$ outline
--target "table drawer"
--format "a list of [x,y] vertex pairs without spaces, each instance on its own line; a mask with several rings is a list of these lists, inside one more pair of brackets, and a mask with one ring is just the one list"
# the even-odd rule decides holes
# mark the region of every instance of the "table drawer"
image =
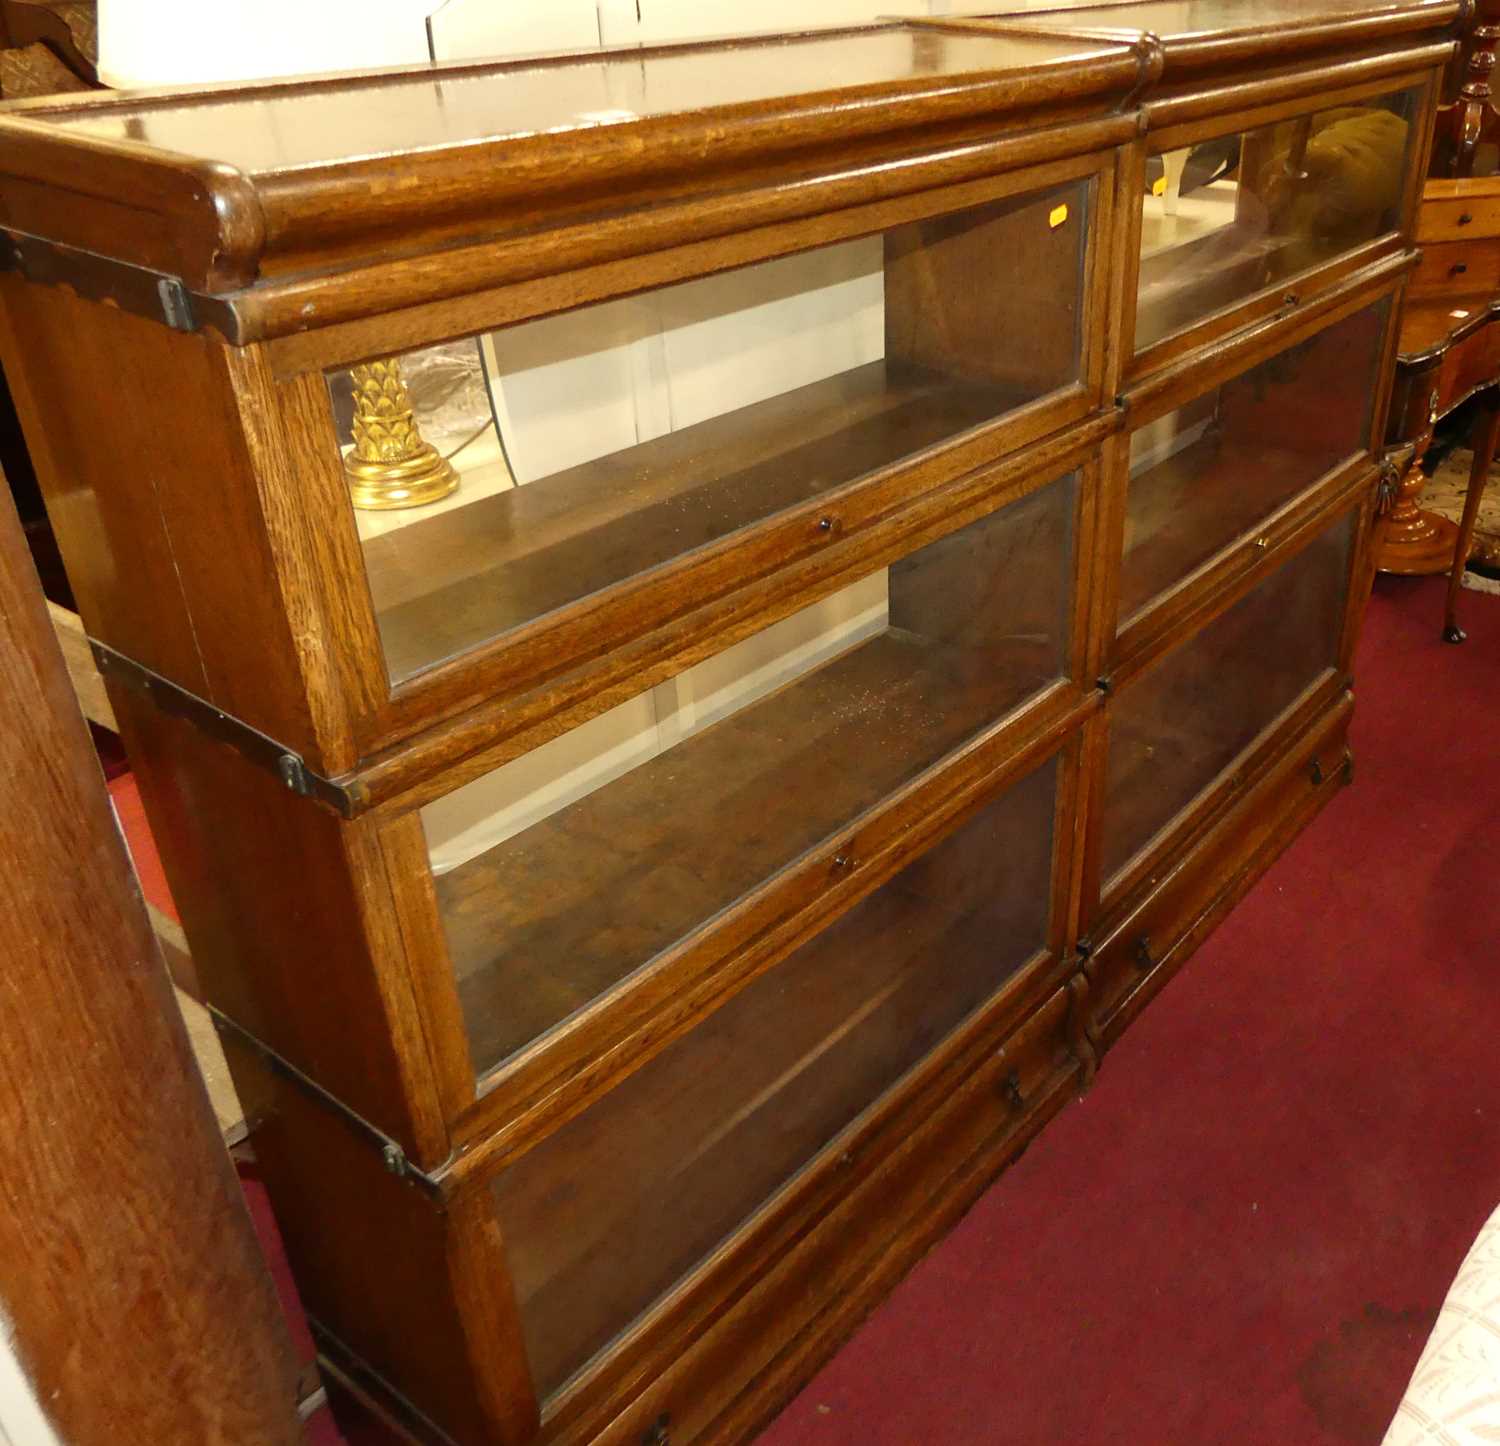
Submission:
[[1466,305],[1465,298],[1481,306],[1500,288],[1500,238],[1476,238],[1423,245],[1419,262],[1409,284],[1409,296],[1418,301],[1452,295],[1456,307]]

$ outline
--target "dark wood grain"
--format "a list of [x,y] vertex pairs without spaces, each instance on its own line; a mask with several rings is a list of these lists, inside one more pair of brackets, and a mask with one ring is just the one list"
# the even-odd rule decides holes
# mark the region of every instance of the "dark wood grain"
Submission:
[[270,1282],[196,1066],[57,646],[12,504],[0,485],[0,753],[0,793],[7,822],[0,871],[0,923],[6,972],[0,1014],[6,1062],[0,1097],[0,1247],[5,1311],[16,1351],[44,1413],[65,1441],[252,1441],[289,1446],[302,1440],[294,1409],[297,1373]]

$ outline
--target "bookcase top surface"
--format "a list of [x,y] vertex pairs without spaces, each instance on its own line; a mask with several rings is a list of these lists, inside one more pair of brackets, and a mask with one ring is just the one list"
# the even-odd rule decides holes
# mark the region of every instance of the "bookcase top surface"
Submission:
[[960,18],[988,17],[1012,26],[1019,23],[1037,32],[1130,40],[1146,32],[1162,42],[1168,69],[1184,68],[1191,63],[1289,53],[1312,46],[1334,48],[1355,38],[1375,39],[1434,30],[1455,24],[1465,12],[1464,0],[1365,0],[1361,3],[1338,4],[1328,0],[1118,0],[1114,2],[1039,0],[997,4],[992,0],[955,0],[949,13]]
[[[1143,77],[1144,58],[1131,43],[1087,37],[998,33],[925,22],[895,21],[837,29],[215,87],[90,94],[0,106],[0,227],[11,232],[24,275],[39,275],[36,246],[66,248],[177,278],[195,294],[233,293],[272,276],[348,269],[352,258],[424,253],[500,230],[538,232],[562,216],[619,214],[661,203],[887,163],[889,158],[1041,127],[1072,133],[1091,117],[1116,117]],[[65,259],[48,278],[73,281],[77,267]]]
[[1125,91],[1134,77],[1127,47],[1119,42],[1052,36],[967,33],[890,23],[886,25],[475,64],[456,64],[226,88],[214,87],[130,93],[30,105],[8,112],[47,124],[70,136],[129,144],[231,166],[256,179],[404,154],[416,160],[432,150],[549,136],[561,143],[574,133],[620,132],[619,144],[633,144],[622,132],[683,116],[778,112],[815,102],[831,107],[856,96],[873,105],[883,96],[916,95],[937,90],[988,92],[994,109],[1029,100],[1046,75],[1060,97]]
[[[964,154],[968,175],[1101,151],[1130,137],[1162,73],[1178,74],[1275,64],[1280,57],[1346,59],[1352,46],[1436,38],[1462,14],[1464,0],[1368,0],[1360,9],[1329,10],[1329,0],[1151,0],[1044,8],[993,0],[958,0],[957,14],[803,32],[170,91],[104,92],[0,105],[0,265],[181,325],[211,326],[235,343],[331,324],[319,293],[361,268],[411,265],[411,300],[457,295],[470,281],[456,257],[465,248],[526,245],[539,259],[551,254],[538,238],[655,211],[682,217],[673,237],[691,242],[705,217],[753,191],[790,215],[817,205],[806,183],[839,176],[872,198],[921,184],[901,172],[913,157]],[[174,288],[218,303],[217,310],[175,295]]]

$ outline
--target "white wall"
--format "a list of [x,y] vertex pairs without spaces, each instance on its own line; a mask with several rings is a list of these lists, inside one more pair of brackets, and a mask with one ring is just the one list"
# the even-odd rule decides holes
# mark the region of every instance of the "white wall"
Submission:
[[422,0],[215,0],[212,25],[203,24],[203,0],[99,0],[99,70],[106,83],[119,87],[244,80],[301,73],[374,68],[434,59],[447,60],[669,41],[700,36],[837,26],[898,14],[946,14],[948,0],[714,0]]
[[9,1322],[0,1306],[0,1446],[60,1446],[59,1438],[47,1421],[21,1365],[12,1348]]

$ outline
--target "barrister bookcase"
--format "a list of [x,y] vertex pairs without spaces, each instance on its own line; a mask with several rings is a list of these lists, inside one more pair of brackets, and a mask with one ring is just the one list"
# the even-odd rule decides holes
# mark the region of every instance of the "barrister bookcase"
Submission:
[[881,22],[854,29],[260,86],[30,103],[0,113],[0,344],[71,576],[243,1101],[328,1378],[421,1440],[476,1443],[734,1441],[753,1431],[1098,1067],[1103,1050],[1349,772],[1350,662],[1367,574],[1384,396],[1438,74],[1451,53],[1457,1],[1343,10],[1199,0]]

